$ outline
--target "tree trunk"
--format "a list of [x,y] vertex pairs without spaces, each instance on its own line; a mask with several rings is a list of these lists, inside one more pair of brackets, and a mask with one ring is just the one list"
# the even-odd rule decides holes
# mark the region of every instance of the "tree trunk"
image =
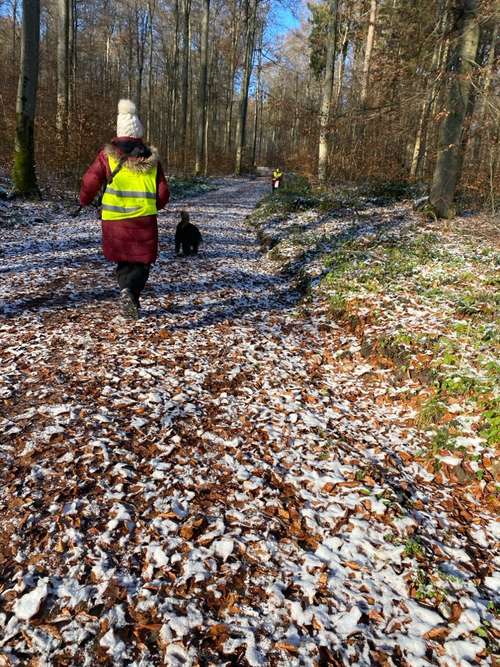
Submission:
[[[209,169],[209,125],[210,113],[209,113],[212,102],[212,96],[213,86],[207,85],[207,98],[205,118],[204,131],[203,137],[204,147],[204,156],[203,173],[205,177],[208,175]],[[214,69],[213,68],[213,60],[210,64],[210,70]],[[214,106],[216,111],[216,106],[217,102],[215,101]],[[216,128],[216,121],[212,123]]]
[[23,0],[23,18],[22,27],[20,72],[17,95],[16,114],[16,127],[14,163],[12,175],[16,192],[27,196],[39,194],[36,177],[34,154],[35,150],[34,131],[34,124],[38,78],[39,48],[40,18],[40,0]]
[[[446,15],[444,25],[444,31],[447,35],[446,39],[444,40],[440,54],[439,63],[439,81],[436,86],[436,91],[433,97],[428,115],[429,119],[434,119],[437,117],[439,101],[441,96],[440,92],[443,87],[442,80],[446,73],[446,63],[448,62],[451,40],[449,34],[452,28],[451,4],[452,0],[447,0]],[[437,150],[437,140],[433,143],[431,130],[435,129],[435,126],[427,123],[423,139],[424,141],[423,149],[421,149],[421,163],[418,170],[423,174],[426,172],[427,164],[432,153],[431,149],[436,143],[436,152]]]
[[58,28],[57,51],[57,100],[56,129],[58,137],[64,147],[67,143],[68,102],[69,80],[68,74],[69,56],[69,0],[58,0]]
[[136,106],[138,115],[141,116],[142,106],[142,94],[145,53],[148,31],[149,22],[152,18],[149,6],[147,12],[138,6],[137,0],[135,6],[135,22],[136,54],[137,73],[135,97]]
[[479,109],[477,114],[479,131],[474,140],[474,160],[479,162],[481,151],[481,130],[484,126],[488,108],[490,91],[494,70],[495,60],[495,56],[498,34],[498,22],[495,18],[493,26],[488,57],[483,76],[481,98]]
[[362,106],[365,106],[368,93],[368,86],[372,52],[373,48],[377,14],[377,0],[371,0],[369,21],[363,65],[362,76],[360,100]]
[[420,173],[420,168],[422,161],[422,145],[424,142],[424,135],[429,115],[433,102],[438,94],[441,81],[441,72],[442,58],[445,48],[443,41],[443,36],[445,32],[447,17],[446,7],[440,6],[439,10],[441,14],[439,19],[437,40],[433,52],[430,70],[430,74],[431,82],[427,84],[427,88],[424,92],[424,97],[421,105],[417,130],[413,151],[409,177],[414,178]]
[[16,34],[17,26],[17,0],[13,0],[12,7],[12,65],[12,69],[15,70],[16,62],[16,46],[17,38]]
[[151,142],[152,126],[153,85],[153,47],[154,43],[153,26],[154,17],[156,5],[156,0],[149,0],[148,5],[149,27],[149,60],[148,83],[148,93],[147,116],[147,130],[146,134],[148,142]]
[[297,151],[299,128],[299,115],[300,111],[299,106],[299,74],[295,72],[294,93],[295,103],[294,114],[291,137],[291,142],[293,150],[294,155],[296,155]]
[[209,26],[210,0],[203,0],[203,8],[200,63],[200,76],[198,102],[198,121],[197,134],[196,155],[195,172],[198,176],[201,172],[204,161],[205,139],[205,133],[207,117],[207,93],[208,71],[208,48]]
[[479,40],[478,7],[478,0],[461,0],[458,8],[460,12],[458,41],[451,62],[451,69],[454,75],[450,87],[447,100],[446,116],[441,124],[437,160],[434,172],[430,198],[430,202],[438,216],[446,218],[453,217],[452,204],[456,187],[460,177],[461,153],[464,149],[462,142],[462,134],[470,96],[472,68],[475,62]]
[[74,115],[75,109],[76,63],[76,23],[77,19],[76,12],[76,0],[69,0],[69,29],[68,52],[68,125],[72,127],[72,120]]
[[238,121],[237,128],[237,138],[235,168],[235,174],[238,175],[241,173],[243,157],[243,153],[245,145],[249,87],[252,68],[252,60],[254,43],[256,14],[258,0],[245,0],[245,13],[246,37],[243,78],[241,89]]
[[174,8],[175,22],[175,35],[173,49],[173,70],[171,78],[170,103],[170,140],[169,144],[171,152],[175,152],[178,144],[178,100],[179,78],[179,43],[180,19],[179,0],[176,0]]
[[252,164],[255,169],[256,166],[257,143],[259,120],[259,103],[261,95],[261,85],[262,63],[263,32],[263,29],[261,30],[259,40],[259,55],[257,69],[257,84],[255,96],[254,132],[253,133],[252,160]]
[[348,41],[348,35],[350,27],[350,21],[348,20],[344,29],[340,49],[340,59],[338,75],[337,88],[335,98],[335,108],[338,108],[340,102],[343,82],[345,66],[349,42]]
[[183,170],[186,171],[187,153],[187,137],[188,115],[188,99],[189,77],[189,50],[190,46],[189,41],[190,14],[191,6],[191,0],[182,0],[183,15],[182,32],[183,41],[182,64],[181,89],[180,137],[182,154]]
[[226,153],[230,151],[232,144],[233,112],[234,98],[234,85],[236,69],[236,61],[239,42],[239,30],[241,13],[237,11],[236,0],[233,0],[233,11],[231,24],[232,30],[229,76],[229,82],[227,88],[227,111],[225,128],[224,149]]
[[133,82],[133,32],[132,17],[129,13],[128,20],[128,45],[127,55],[128,59],[127,68],[128,77],[127,86],[127,93],[129,98],[132,98]]
[[329,0],[329,16],[327,34],[327,48],[325,70],[322,86],[322,91],[319,124],[320,122],[318,156],[318,177],[321,183],[325,183],[327,175],[328,145],[329,126],[333,87],[334,69],[336,50],[336,26],[337,0]]
[[188,139],[185,146],[184,163],[184,171],[187,172],[187,159],[188,153],[187,149],[196,144],[196,138],[193,138],[193,129],[194,125],[193,120],[194,107],[193,109],[194,99],[193,70],[193,52],[191,48],[192,40],[192,23],[191,19],[189,23],[188,42],[190,46],[189,50],[188,69],[188,98],[187,131],[187,135]]

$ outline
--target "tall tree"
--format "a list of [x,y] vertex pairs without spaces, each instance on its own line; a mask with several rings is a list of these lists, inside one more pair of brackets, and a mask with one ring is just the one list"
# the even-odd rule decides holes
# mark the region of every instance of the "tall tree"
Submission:
[[237,176],[241,173],[243,157],[243,153],[246,141],[246,128],[248,105],[248,97],[253,61],[253,54],[256,26],[256,17],[258,0],[245,0],[245,49],[243,69],[243,80],[241,86],[239,112],[236,135],[236,150],[235,173]]
[[187,167],[187,144],[188,138],[187,134],[188,122],[188,114],[189,72],[190,50],[190,24],[191,0],[182,0],[182,37],[183,41],[182,62],[181,89],[181,101],[180,124],[181,130],[180,134],[181,138],[181,143],[183,171],[185,172]]
[[325,69],[322,84],[322,89],[319,120],[320,127],[319,132],[318,157],[318,177],[321,183],[325,183],[327,175],[328,149],[328,140],[330,120],[330,113],[332,101],[335,59],[336,53],[336,28],[337,0],[328,0],[328,11],[327,43]]
[[443,0],[438,6],[437,10],[440,14],[437,18],[438,23],[436,28],[437,36],[432,55],[430,70],[428,76],[427,86],[424,92],[421,105],[410,170],[410,177],[415,178],[420,172],[423,154],[423,146],[425,143],[425,131],[431,108],[438,94],[442,79],[442,65],[447,52],[447,44],[446,29],[448,13],[447,10],[447,0]]
[[375,33],[377,14],[377,0],[370,0],[370,7],[369,22],[368,26],[362,74],[360,100],[363,107],[366,103],[368,92],[368,87],[371,62]]
[[452,78],[446,102],[445,116],[440,129],[438,152],[431,189],[430,202],[438,216],[446,218],[453,216],[452,202],[454,198],[456,186],[460,177],[460,170],[462,162],[462,152],[465,148],[462,139],[463,129],[470,98],[472,70],[475,64],[479,40],[478,0],[460,0],[457,7],[457,39],[450,63]]
[[262,78],[262,58],[263,36],[263,28],[260,32],[259,41],[258,52],[257,75],[257,79],[256,92],[254,100],[254,107],[255,111],[254,116],[254,125],[252,151],[252,166],[256,168],[257,152],[257,143],[260,109]]
[[148,25],[149,55],[148,89],[147,112],[147,134],[146,134],[148,141],[151,141],[152,118],[153,98],[153,68],[154,50],[153,52],[154,42],[153,27],[156,4],[156,0],[148,0],[148,18],[149,22]]
[[175,30],[174,35],[172,60],[173,64],[172,71],[169,76],[170,82],[169,90],[170,94],[169,99],[170,125],[170,135],[168,145],[169,152],[168,163],[170,160],[170,152],[174,152],[177,146],[178,136],[177,130],[178,128],[178,90],[179,66],[180,50],[179,46],[180,42],[180,23],[181,15],[180,0],[175,0],[174,8]]
[[69,79],[68,73],[69,67],[69,19],[70,13],[69,0],[58,0],[57,5],[58,9],[57,50],[57,103],[56,128],[59,139],[65,146],[67,139],[68,109]]
[[204,163],[205,141],[205,133],[207,117],[207,93],[208,71],[208,46],[209,28],[210,0],[203,0],[203,11],[201,36],[200,61],[200,77],[198,99],[198,116],[195,171],[196,175],[200,174]]
[[239,0],[232,0],[230,18],[231,32],[230,59],[228,71],[229,79],[226,85],[227,95],[227,101],[225,118],[224,139],[224,148],[226,152],[231,149],[233,136],[233,117],[235,77],[236,76],[237,58],[240,40],[240,30],[241,14],[239,4]]
[[34,127],[38,81],[39,59],[40,5],[39,0],[23,0],[23,16],[22,27],[20,72],[17,95],[16,112],[16,126],[13,177],[15,192],[27,196],[39,194],[35,168],[35,150]]
[[141,6],[137,0],[135,0],[134,13],[135,48],[137,67],[137,71],[135,97],[137,110],[138,114],[141,114],[143,78],[145,59],[145,52],[149,29],[149,24],[152,19],[154,10],[149,2],[147,9]]
[[17,12],[18,4],[17,0],[12,0],[12,18],[13,16],[12,23],[12,65],[15,69],[16,59],[16,54],[17,48],[16,50],[17,36],[16,32],[17,30]]
[[339,49],[340,56],[335,97],[335,107],[338,107],[341,97],[342,87],[346,60],[347,56],[349,41],[348,37],[350,26],[350,17],[348,16],[343,29],[341,41]]
[[[479,128],[481,131],[484,127],[488,109],[491,105],[490,93],[494,72],[496,56],[496,49],[498,45],[498,23],[500,19],[500,2],[499,5],[498,15],[493,15],[493,26],[491,32],[488,55],[482,78],[482,85],[481,98],[478,113],[478,122]],[[481,139],[481,133],[478,132],[474,141],[474,155],[476,160],[480,159]],[[498,118],[498,112],[494,115]]]

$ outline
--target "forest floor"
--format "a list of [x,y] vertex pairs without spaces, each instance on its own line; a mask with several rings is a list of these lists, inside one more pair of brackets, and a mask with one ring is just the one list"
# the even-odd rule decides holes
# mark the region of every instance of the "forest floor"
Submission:
[[[438,365],[439,395],[424,382],[425,350],[415,349],[427,317],[440,341],[445,299],[432,308],[414,306],[422,288],[398,289],[400,277],[416,276],[416,259],[429,269],[433,247],[459,248],[470,262],[467,247],[435,224],[432,239],[416,240],[415,220],[408,205],[363,204],[362,211],[345,206],[328,215],[316,209],[273,217],[263,209],[252,219],[262,244],[275,246],[264,255],[247,219],[269,184],[241,179],[222,182],[219,189],[189,201],[173,203],[160,217],[161,252],[143,299],[143,315],[137,323],[121,319],[112,269],[101,256],[99,225],[90,212],[70,220],[60,204],[0,202],[1,249],[0,320],[1,375],[0,380],[0,665],[107,665],[322,665],[441,666],[494,665],[499,633],[494,464],[489,453],[495,423],[482,424],[469,390],[452,401]],[[489,299],[467,301],[462,318],[475,353],[468,356],[483,370],[485,400],[492,401],[488,375]],[[206,240],[198,258],[174,258],[173,235],[180,207],[187,207]],[[368,276],[373,288],[367,291],[363,266],[381,264],[379,234],[404,230],[404,257],[389,255],[399,268]],[[407,338],[396,338],[395,319],[403,321]],[[392,343],[382,349],[380,327]],[[435,441],[435,433],[446,427],[446,439]],[[485,248],[494,243],[485,224]],[[373,281],[389,288],[386,300]]]

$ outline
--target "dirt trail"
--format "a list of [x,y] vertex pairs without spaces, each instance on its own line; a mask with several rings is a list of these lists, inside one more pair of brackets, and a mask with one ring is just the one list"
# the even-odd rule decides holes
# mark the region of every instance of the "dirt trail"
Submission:
[[[419,444],[404,412],[387,400],[384,374],[362,365],[355,341],[320,312],[305,318],[286,279],[273,273],[244,220],[268,185],[242,179],[193,201],[174,204],[160,219],[162,252],[143,300],[144,315],[136,324],[119,317],[114,279],[100,254],[98,228],[89,216],[73,221],[60,214],[43,223],[6,231],[0,297],[5,300],[0,324],[1,376],[0,664],[95,665],[426,665],[490,664],[486,644],[477,633],[492,581],[490,569],[478,571],[489,543],[492,526],[461,528],[460,519],[446,514],[446,491],[430,498],[425,476],[407,452]],[[174,258],[173,234],[179,208],[187,207],[206,240],[198,258]],[[443,584],[438,596],[430,593],[435,574]]]

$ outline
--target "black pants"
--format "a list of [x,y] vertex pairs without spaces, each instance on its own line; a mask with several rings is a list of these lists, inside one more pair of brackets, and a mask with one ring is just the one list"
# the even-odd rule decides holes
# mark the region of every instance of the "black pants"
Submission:
[[120,289],[130,289],[137,302],[139,301],[139,297],[147,282],[150,270],[150,264],[119,262],[116,268],[116,275]]

